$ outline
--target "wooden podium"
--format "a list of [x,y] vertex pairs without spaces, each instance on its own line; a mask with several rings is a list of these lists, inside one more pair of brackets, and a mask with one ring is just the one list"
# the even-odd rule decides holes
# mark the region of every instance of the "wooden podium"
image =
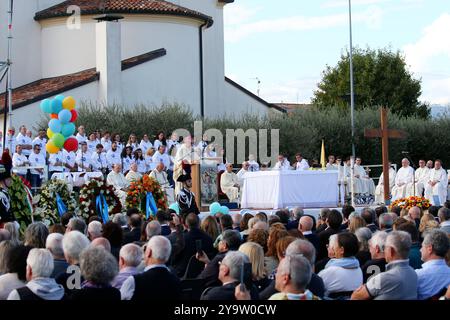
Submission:
[[200,184],[201,186],[200,179],[200,165],[199,163],[195,163],[191,165],[191,166],[192,188],[193,189],[191,189],[195,196],[195,200],[198,207],[200,211],[203,211],[203,208],[201,206],[201,191]]

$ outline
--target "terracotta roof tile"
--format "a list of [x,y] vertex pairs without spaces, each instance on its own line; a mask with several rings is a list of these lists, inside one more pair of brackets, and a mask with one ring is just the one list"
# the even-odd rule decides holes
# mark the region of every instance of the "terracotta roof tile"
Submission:
[[56,5],[41,11],[37,12],[35,16],[35,20],[41,20],[51,18],[68,16],[72,15],[72,12],[67,13],[67,8],[72,5],[80,7],[82,15],[90,15],[111,13],[122,14],[157,14],[181,16],[189,17],[201,20],[208,23],[208,25],[212,25],[213,21],[212,18],[202,13],[162,0],[68,0]]

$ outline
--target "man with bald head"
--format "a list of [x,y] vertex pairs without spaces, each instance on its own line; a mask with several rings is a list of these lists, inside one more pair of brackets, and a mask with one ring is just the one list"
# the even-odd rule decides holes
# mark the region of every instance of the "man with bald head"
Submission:
[[317,250],[319,246],[319,239],[318,237],[312,230],[314,223],[313,219],[309,216],[305,215],[300,218],[298,226],[298,230],[302,233],[306,240],[308,240],[316,249]]
[[402,161],[402,167],[398,171],[396,175],[394,188],[393,186],[392,191],[392,200],[394,201],[401,198],[406,197],[413,195],[412,193],[413,187],[413,183],[415,183],[414,170],[410,165],[409,160],[405,158]]
[[95,239],[91,242],[90,247],[100,247],[104,249],[109,252],[111,252],[111,246],[109,240],[103,237],[100,237]]

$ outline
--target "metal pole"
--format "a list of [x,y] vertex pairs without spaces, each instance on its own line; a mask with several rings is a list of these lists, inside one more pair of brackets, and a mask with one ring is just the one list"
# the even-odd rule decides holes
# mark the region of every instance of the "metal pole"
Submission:
[[351,136],[352,152],[353,162],[351,165],[351,173],[352,177],[351,181],[351,202],[354,207],[354,186],[353,182],[354,170],[354,161],[356,157],[355,144],[355,134],[354,111],[354,90],[353,67],[353,55],[352,48],[353,50],[352,39],[352,23],[351,4],[351,0],[349,0],[349,28],[350,50],[349,56],[350,70],[350,96],[351,118]]
[[[8,13],[9,17],[8,26],[8,51],[7,55],[8,73],[8,85],[7,83],[8,89],[8,110],[9,110],[8,114],[9,118],[8,120],[9,128],[12,128],[12,76],[11,67],[12,63],[11,59],[12,43],[12,34],[13,12],[13,0],[10,0],[9,5],[9,9]],[[10,150],[10,152],[14,153],[14,150]]]

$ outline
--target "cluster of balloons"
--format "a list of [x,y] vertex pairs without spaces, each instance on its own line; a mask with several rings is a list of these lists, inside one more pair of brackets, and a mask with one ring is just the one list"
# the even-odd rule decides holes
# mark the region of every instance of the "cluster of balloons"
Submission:
[[213,202],[209,207],[211,216],[212,215],[214,215],[218,213],[227,214],[229,214],[229,208],[226,206],[221,206],[220,203],[216,202]]
[[47,134],[49,140],[46,146],[47,152],[51,154],[57,153],[63,148],[70,152],[78,150],[78,142],[74,135],[76,128],[74,123],[77,120],[78,114],[76,110],[76,102],[74,98],[70,96],[65,98],[63,95],[59,95],[52,99],[45,99],[41,102],[40,107],[43,112],[50,115],[50,120],[48,125]]

